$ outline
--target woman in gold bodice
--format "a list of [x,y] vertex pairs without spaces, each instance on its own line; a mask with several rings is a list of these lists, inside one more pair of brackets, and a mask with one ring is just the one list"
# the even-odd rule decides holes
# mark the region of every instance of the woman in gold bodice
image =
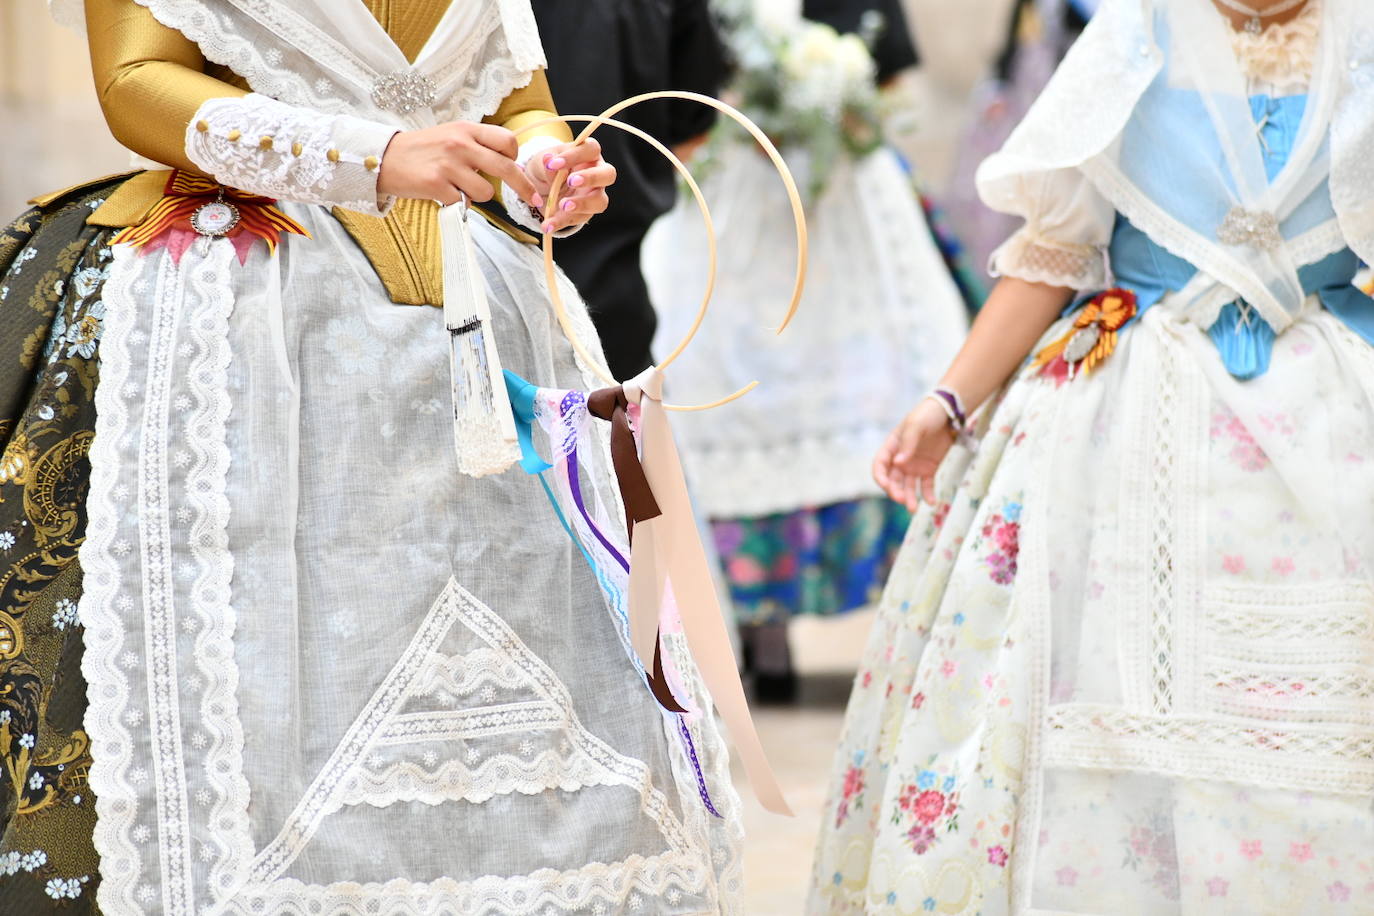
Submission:
[[[583,388],[591,380],[549,311],[537,238],[571,231],[605,208],[615,169],[555,122],[528,0],[56,0],[55,12],[87,30],[97,87],[111,130],[147,167],[34,199],[34,208],[0,233],[0,885],[4,913],[709,913],[738,911],[738,825],[721,742],[708,718],[665,716],[620,646],[601,586],[554,517],[536,478],[508,469],[454,413],[454,314],[477,306],[503,366],[548,387]],[[555,172],[572,169],[564,204],[543,212]],[[592,461],[585,485],[605,489],[601,465]],[[567,288],[574,323],[586,327],[585,310]],[[462,272],[464,245],[473,252],[476,276]]]

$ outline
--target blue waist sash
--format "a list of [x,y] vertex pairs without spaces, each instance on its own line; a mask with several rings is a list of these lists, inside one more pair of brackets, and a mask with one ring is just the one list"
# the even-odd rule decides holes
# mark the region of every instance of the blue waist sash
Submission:
[[[1122,216],[1118,220],[1111,247],[1111,259],[1117,285],[1134,291],[1138,298],[1138,315],[1159,302],[1168,292],[1182,290],[1197,272],[1195,266],[1160,247]],[[1356,254],[1346,248],[1298,271],[1304,293],[1317,295],[1324,307],[1350,327],[1360,337],[1374,346],[1374,299],[1353,284],[1361,264]],[[1230,373],[1241,380],[1257,377],[1268,369],[1276,333],[1257,314],[1241,308],[1240,302],[1226,305],[1208,331]]]

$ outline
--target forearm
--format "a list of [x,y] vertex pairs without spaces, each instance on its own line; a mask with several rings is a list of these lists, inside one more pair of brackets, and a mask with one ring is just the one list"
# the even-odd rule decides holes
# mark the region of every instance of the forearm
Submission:
[[1072,298],[1073,290],[1006,277],[997,283],[979,314],[966,341],[939,384],[958,393],[968,411],[973,411],[1004,385],[1026,358],[1034,345],[1059,315]]

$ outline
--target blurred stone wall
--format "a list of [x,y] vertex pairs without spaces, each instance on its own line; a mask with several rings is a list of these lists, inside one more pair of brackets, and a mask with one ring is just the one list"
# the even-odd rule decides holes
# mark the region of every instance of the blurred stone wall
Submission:
[[128,168],[129,155],[108,133],[96,102],[84,38],[55,25],[49,18],[44,0],[0,0],[0,163],[0,219],[7,222],[24,208],[26,200],[36,195]]

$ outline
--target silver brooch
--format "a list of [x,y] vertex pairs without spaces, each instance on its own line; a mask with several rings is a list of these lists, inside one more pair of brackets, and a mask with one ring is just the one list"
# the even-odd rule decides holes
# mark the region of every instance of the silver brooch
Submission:
[[372,92],[372,99],[379,108],[404,114],[431,107],[437,99],[437,89],[432,80],[422,74],[412,71],[402,71],[387,76],[378,81]]
[[1284,241],[1277,218],[1271,213],[1260,211],[1250,211],[1238,206],[1229,212],[1217,232],[1217,239],[1227,245],[1239,246],[1248,244],[1260,249],[1269,250],[1282,246]]

